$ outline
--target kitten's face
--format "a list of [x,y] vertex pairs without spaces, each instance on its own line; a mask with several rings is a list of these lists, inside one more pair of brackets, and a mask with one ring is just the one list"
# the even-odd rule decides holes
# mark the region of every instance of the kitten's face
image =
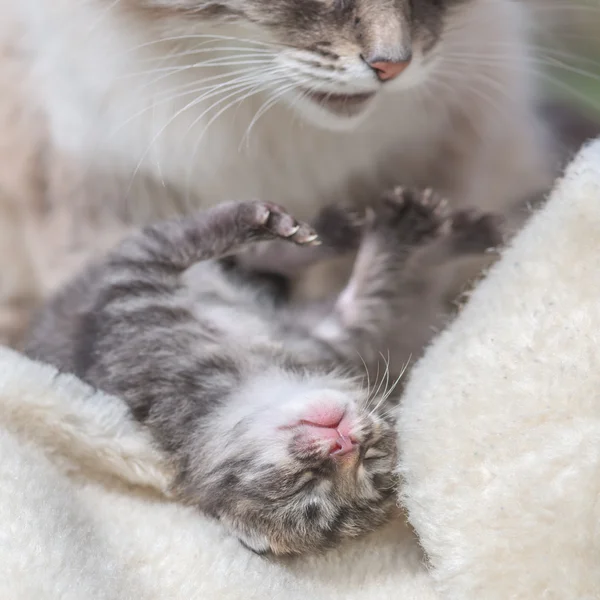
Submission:
[[[154,18],[168,20],[174,17],[192,32],[195,25],[220,25],[212,31],[231,35],[223,46],[228,46],[227,54],[231,56],[230,69],[240,71],[240,66],[251,59],[263,65],[255,67],[257,81],[267,91],[290,104],[306,118],[322,126],[340,129],[353,127],[371,110],[376,110],[378,96],[418,85],[427,79],[433,51],[457,8],[475,0],[128,0],[134,5],[153,8]],[[243,55],[242,63],[236,60]]]
[[[255,386],[246,392],[241,411],[222,427],[224,434],[220,441],[221,459],[212,467],[207,498],[212,507],[210,511],[229,527],[245,546],[257,553],[283,555],[317,551],[334,545],[342,540],[371,531],[390,518],[395,505],[396,438],[391,417],[384,413],[390,406],[375,408],[379,399],[367,400],[365,391],[353,386],[325,386],[318,382],[291,383],[284,380]],[[244,411],[243,404],[254,406],[251,412]]]

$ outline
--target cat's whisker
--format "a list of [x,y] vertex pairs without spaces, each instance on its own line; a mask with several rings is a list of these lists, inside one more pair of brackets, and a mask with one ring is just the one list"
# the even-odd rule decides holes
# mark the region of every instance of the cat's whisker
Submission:
[[153,40],[128,48],[126,52],[134,52],[141,49],[159,44],[167,43],[173,41],[180,41],[197,40],[202,39],[212,41],[233,41],[246,43],[268,48],[277,48],[274,44],[262,41],[232,36],[205,34],[186,34],[178,36],[169,36]]
[[276,96],[272,96],[270,100],[264,103],[254,116],[240,142],[239,148],[240,149],[245,139],[248,145],[249,143],[251,130],[263,114],[264,115],[272,106],[274,106],[281,97],[291,90],[295,89],[301,81],[295,81],[295,82],[285,87],[284,91]]
[[[231,86],[244,84],[254,79],[254,69],[247,69],[235,72],[244,76],[239,76],[227,81],[204,87],[196,87],[184,92],[173,94],[171,89],[163,94],[170,94],[163,98],[159,97],[155,99],[151,105],[145,107],[137,112],[122,123],[108,134],[109,138],[116,134],[124,127],[130,123],[155,107],[192,94],[196,94],[196,98],[193,100],[182,109],[180,114],[184,112],[199,102],[208,98],[207,94],[227,91]],[[167,126],[180,115],[175,114],[166,125]],[[182,88],[176,87],[175,91]],[[192,84],[197,86],[199,82]],[[197,95],[202,91],[203,95]],[[187,84],[182,87],[189,87]]]
[[388,350],[387,359],[380,353],[386,365],[386,371],[385,376],[386,380],[385,387],[378,402],[372,410],[370,411],[369,416],[376,412],[377,410],[385,400],[387,398],[388,388],[390,377],[390,359],[389,348]]
[[377,362],[377,370],[374,383],[373,386],[373,391],[372,396],[367,399],[366,406],[367,407],[373,402],[375,395],[375,386],[377,385],[379,378],[379,374],[380,370],[379,365],[380,367],[379,359]]
[[[146,149],[139,160],[132,174],[130,184],[128,190],[128,195],[134,180],[138,173],[146,157],[150,151],[153,145],[156,141],[173,122],[182,114],[203,101],[215,95],[218,95],[224,92],[234,91],[210,106],[194,121],[194,124],[217,104],[238,93],[249,85],[245,82],[232,84],[224,89],[215,90],[195,98],[180,109],[176,111],[152,138],[149,143]],[[192,125],[187,131],[191,130]]]
[[[520,60],[518,56],[504,53],[493,53],[476,55],[464,53],[449,52],[446,57],[448,61],[455,62],[456,64],[469,65],[475,64],[492,66],[498,62],[504,63],[508,60],[515,60],[515,68],[538,75],[543,71],[539,66],[562,69],[600,82],[600,73],[595,73],[586,69],[581,66],[571,65],[565,62],[558,57],[555,57],[550,54],[541,54],[531,57],[530,62]],[[599,66],[600,63],[593,63]]]
[[217,66],[221,67],[226,66],[255,65],[273,64],[272,57],[253,57],[242,60],[236,60],[232,57],[219,57],[221,58],[204,61],[199,61],[191,64],[181,65],[176,65],[165,67],[160,67],[144,71],[139,71],[122,75],[115,79],[122,80],[149,75],[164,73],[172,74],[185,72],[194,69],[199,69],[213,67]]
[[[549,67],[551,67],[584,76],[595,81],[600,81],[600,74],[596,74],[581,68],[567,65],[563,61],[538,59],[531,64],[519,65],[515,68],[520,68],[534,76],[538,77],[548,82],[596,110],[600,109],[600,103],[591,96],[581,92],[574,86],[570,85],[549,72]],[[469,65],[477,64],[493,66],[502,61],[501,57],[488,57],[483,59],[474,57],[469,59],[451,57],[447,59],[449,64],[454,63],[462,67]]]
[[412,360],[412,355],[410,355],[397,378],[393,384],[388,392],[387,391],[382,400],[382,402],[386,402],[404,376],[410,364],[411,358]]
[[140,58],[137,62],[146,64],[158,61],[165,62],[175,59],[191,56],[196,56],[202,54],[216,54],[224,52],[236,52],[235,57],[243,56],[252,57],[271,56],[275,57],[277,55],[270,50],[245,48],[240,46],[221,46],[223,47],[214,46],[216,47],[188,50],[168,54],[164,56]]
[[[251,96],[264,90],[273,85],[273,81],[264,82],[261,87],[250,88],[250,91],[240,98],[235,98],[222,108],[209,120],[196,140],[192,153],[189,160],[188,174],[186,178],[188,183],[187,188],[189,194],[190,188],[191,180],[191,170],[194,158],[198,149],[201,140],[212,123],[224,112],[232,106],[243,101]],[[214,103],[200,114],[192,123],[188,129],[188,134],[196,124],[209,112],[223,102],[236,95],[244,91],[237,90],[233,93],[227,95]]]
[[[379,354],[382,358],[384,362],[385,366],[385,371],[377,388],[374,393],[373,397],[374,399],[378,398],[381,387],[385,381],[386,388],[389,381],[389,362],[387,362],[383,354],[380,351]],[[369,415],[373,414],[375,409],[370,411]]]
[[370,396],[370,381],[369,370],[367,366],[366,362],[358,350],[356,350],[356,352],[360,359],[364,367],[367,380],[367,400]]
[[[246,73],[254,73],[258,70],[252,66],[244,67],[246,68],[226,72],[181,83],[166,90],[161,90],[157,95],[159,97],[174,90],[197,86],[199,84],[203,84],[214,81],[219,81],[225,79],[230,79],[238,75],[242,75]],[[157,84],[159,82],[172,76],[176,76],[178,73],[163,73],[156,78],[145,82],[136,88],[136,93],[140,93],[146,89]]]
[[87,31],[87,35],[92,34],[102,22],[110,12],[116,6],[122,1],[120,0],[114,0],[101,10],[97,18],[92,23]]

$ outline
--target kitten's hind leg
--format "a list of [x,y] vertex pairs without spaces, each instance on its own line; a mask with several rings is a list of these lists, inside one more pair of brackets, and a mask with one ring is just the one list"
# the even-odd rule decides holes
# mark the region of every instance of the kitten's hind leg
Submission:
[[349,282],[338,298],[331,313],[315,328],[314,335],[318,340],[328,343],[336,352],[351,362],[356,362],[358,357],[371,365],[377,362],[379,352],[385,349],[385,341],[393,324],[397,321],[402,310],[402,299],[408,292],[405,287],[407,263],[417,249],[450,232],[451,228],[448,209],[444,200],[430,191],[419,192],[408,189],[398,189],[384,197],[369,218]]
[[314,334],[347,360],[356,361],[358,355],[373,369],[379,361],[380,353],[390,354],[391,371],[399,371],[411,355],[415,358],[434,333],[431,326],[442,313],[441,307],[435,301],[436,267],[451,257],[479,254],[501,242],[499,223],[495,216],[474,211],[462,211],[451,213],[442,198],[430,191],[422,192],[400,188],[386,195],[367,226],[349,283],[338,297],[333,309],[315,330]]

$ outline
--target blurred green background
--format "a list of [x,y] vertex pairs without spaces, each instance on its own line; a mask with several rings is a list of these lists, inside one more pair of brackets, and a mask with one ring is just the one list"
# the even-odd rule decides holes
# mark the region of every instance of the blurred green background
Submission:
[[544,78],[550,93],[572,103],[596,119],[600,119],[600,0],[526,0],[532,5],[535,26],[539,34],[537,42],[540,65],[545,67],[546,71]]

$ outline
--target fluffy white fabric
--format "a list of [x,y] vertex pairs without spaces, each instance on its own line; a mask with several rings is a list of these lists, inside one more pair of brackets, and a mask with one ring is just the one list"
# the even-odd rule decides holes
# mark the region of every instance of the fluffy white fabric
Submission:
[[457,599],[597,600],[600,596],[600,141],[587,147],[571,166],[544,210],[537,214],[475,291],[460,317],[436,341],[413,373],[402,407],[399,434],[403,450],[401,470],[406,479],[402,496],[431,563],[431,573],[443,598]]
[[414,371],[405,396],[399,430],[402,448],[403,498],[432,568],[428,571],[416,539],[404,522],[324,556],[275,564],[250,554],[209,519],[168,499],[169,468],[119,400],[96,392],[77,380],[0,348],[0,598],[19,600],[179,599],[184,600],[348,600],[533,599],[588,600],[600,598],[600,357],[596,359],[600,324],[600,143],[588,147],[571,168],[546,207],[531,222],[476,291],[456,322],[437,339]]
[[350,544],[320,559],[314,558],[275,564],[251,554],[221,530],[220,526],[191,509],[179,506],[164,496],[171,475],[143,431],[128,417],[126,408],[118,399],[96,392],[70,375],[58,375],[53,368],[35,363],[15,353],[0,347],[0,598],[9,600],[235,600],[320,600],[387,599],[396,596],[418,600],[436,600],[421,552],[410,529],[402,521],[357,543]]

